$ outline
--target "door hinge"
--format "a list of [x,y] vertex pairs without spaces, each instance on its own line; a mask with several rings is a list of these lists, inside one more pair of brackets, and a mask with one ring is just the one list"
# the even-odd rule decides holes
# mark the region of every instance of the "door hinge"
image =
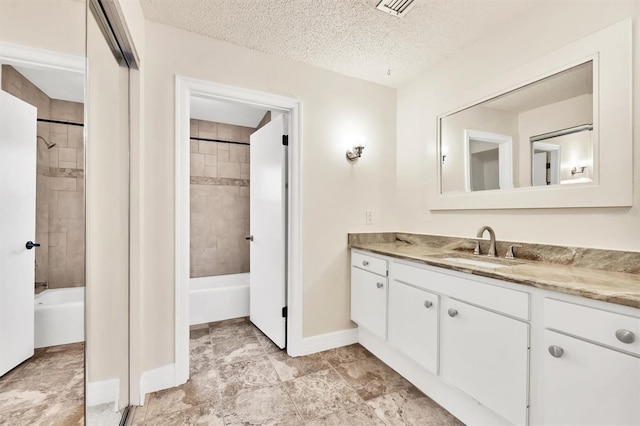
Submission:
[[282,316],[283,318],[287,318],[288,316],[288,306],[287,308],[286,306],[282,308]]
[[282,138],[282,142],[284,146],[288,146],[289,142],[288,144],[288,135],[283,135]]

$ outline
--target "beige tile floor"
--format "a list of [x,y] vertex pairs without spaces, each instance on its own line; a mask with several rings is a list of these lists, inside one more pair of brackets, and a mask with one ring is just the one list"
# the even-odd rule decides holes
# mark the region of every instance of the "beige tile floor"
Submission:
[[421,425],[460,425],[458,420],[375,357],[360,345],[353,345],[303,357],[292,358],[279,349],[245,318],[199,326],[191,331],[190,348],[191,363],[190,380],[182,386],[153,393],[147,396],[144,406],[135,408],[133,425],[304,425]]
[[23,425],[84,425],[84,343],[77,343],[46,348],[36,349],[34,356],[0,378],[0,425],[18,426]]

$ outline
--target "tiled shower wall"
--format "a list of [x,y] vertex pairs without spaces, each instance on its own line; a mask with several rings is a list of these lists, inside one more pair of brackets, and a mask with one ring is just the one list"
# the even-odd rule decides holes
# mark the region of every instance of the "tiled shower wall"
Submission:
[[[49,150],[41,140],[36,141],[37,148],[36,211],[36,240],[42,245],[35,251],[36,263],[36,282],[48,282],[49,288],[84,286],[84,218],[84,160],[83,127],[64,124],[37,122],[37,135],[56,145]],[[12,67],[3,64],[2,69],[2,90],[7,92],[37,107],[38,118],[82,124],[84,119],[83,104],[59,100],[51,99]]]
[[200,141],[191,138],[191,195],[190,216],[191,220],[190,241],[190,265],[191,277],[213,276],[249,272],[249,242],[244,239],[249,233],[249,136],[257,129],[198,120],[191,120],[191,137],[239,142],[245,142],[246,145],[220,142]]

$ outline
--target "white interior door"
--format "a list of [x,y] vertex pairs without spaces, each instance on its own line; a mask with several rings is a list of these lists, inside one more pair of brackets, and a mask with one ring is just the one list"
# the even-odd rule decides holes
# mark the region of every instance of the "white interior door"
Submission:
[[547,175],[546,171],[547,157],[547,152],[539,152],[533,154],[533,186],[547,186]]
[[286,320],[283,316],[283,309],[286,305],[286,192],[286,148],[283,144],[284,124],[284,117],[280,115],[250,136],[250,226],[252,239],[250,247],[250,320],[256,326],[280,348],[284,348],[286,344]]
[[25,247],[26,242],[35,240],[36,163],[37,155],[36,146],[37,109],[5,92],[0,90],[0,376],[4,374],[34,354],[34,286],[35,272],[34,265],[35,255],[33,249],[29,250]]

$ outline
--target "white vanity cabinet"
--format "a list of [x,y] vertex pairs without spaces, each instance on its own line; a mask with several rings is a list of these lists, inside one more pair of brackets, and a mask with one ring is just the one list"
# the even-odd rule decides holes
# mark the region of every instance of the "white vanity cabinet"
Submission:
[[388,269],[386,260],[381,259],[354,252],[352,256],[351,279],[351,319],[360,326],[367,329],[382,339],[386,341],[387,323],[387,302],[388,284],[387,273]]
[[[529,295],[525,292],[508,289],[451,274],[443,273],[401,262],[392,262],[390,273],[389,320],[389,343],[432,372],[437,373],[437,362],[439,358],[439,372],[442,379],[470,396],[513,424],[527,424],[529,325]],[[428,295],[438,308],[438,312],[426,310],[421,305]]]
[[546,298],[544,304],[545,321],[543,359],[543,412],[542,417],[544,425],[640,425],[640,319],[579,305]]
[[391,281],[389,291],[388,320],[388,340],[390,344],[420,365],[432,372],[437,374],[438,358],[438,333],[439,311],[439,299],[438,295],[410,285],[396,281]]
[[463,391],[513,424],[527,424],[529,324],[455,299],[447,298],[442,304],[443,317],[441,331],[441,377],[447,382]]
[[500,425],[640,425],[640,310],[613,304],[410,261],[352,250],[352,319],[360,325],[359,338],[360,343],[465,423]]

